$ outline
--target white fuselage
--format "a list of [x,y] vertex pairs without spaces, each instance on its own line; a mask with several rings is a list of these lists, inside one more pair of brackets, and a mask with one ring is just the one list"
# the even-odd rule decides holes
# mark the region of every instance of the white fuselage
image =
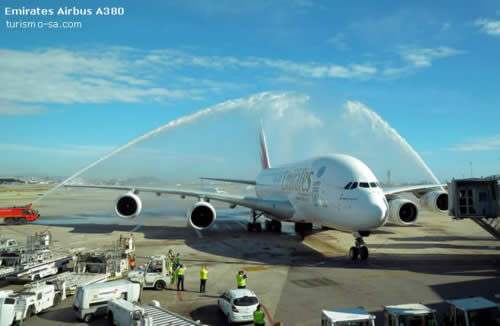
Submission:
[[[271,200],[286,200],[292,204],[294,211],[292,218],[287,217],[273,216],[280,219],[296,222],[312,223],[346,231],[367,231],[375,229],[386,223],[388,216],[388,204],[375,176],[371,170],[361,161],[351,156],[338,154],[318,157],[312,159],[263,170],[256,178],[256,193],[259,198]],[[354,189],[345,189],[346,185],[353,182],[357,183]]]

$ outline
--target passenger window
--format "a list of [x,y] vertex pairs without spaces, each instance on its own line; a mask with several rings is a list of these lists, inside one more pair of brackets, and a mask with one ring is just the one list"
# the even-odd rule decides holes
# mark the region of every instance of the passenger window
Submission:
[[369,188],[369,184],[366,182],[360,182],[359,186],[363,188]]
[[357,182],[353,182],[350,188],[351,189],[355,189],[356,188],[358,183]]
[[370,185],[372,188],[377,188],[377,183],[373,182],[371,182]]
[[353,182],[349,182],[344,188],[345,189],[349,189],[352,183]]

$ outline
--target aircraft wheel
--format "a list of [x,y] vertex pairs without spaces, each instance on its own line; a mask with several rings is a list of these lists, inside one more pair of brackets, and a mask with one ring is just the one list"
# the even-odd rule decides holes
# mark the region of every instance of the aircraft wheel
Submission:
[[260,223],[255,223],[255,230],[256,232],[260,232],[262,231],[262,227]]
[[360,259],[362,260],[366,260],[368,258],[369,254],[368,248],[365,246],[364,246],[360,248]]
[[281,231],[282,226],[281,222],[277,221],[273,221],[271,229],[272,232],[280,233]]
[[250,232],[254,232],[255,230],[255,225],[253,223],[249,222],[247,225],[247,231]]
[[358,248],[354,247],[351,247],[349,252],[349,256],[351,260],[357,260],[358,258],[359,252]]

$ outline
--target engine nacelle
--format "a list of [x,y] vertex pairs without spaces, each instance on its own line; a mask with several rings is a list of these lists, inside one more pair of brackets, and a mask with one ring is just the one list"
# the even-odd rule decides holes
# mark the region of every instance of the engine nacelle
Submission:
[[215,222],[216,218],[216,212],[213,206],[207,202],[201,201],[194,204],[190,210],[188,211],[187,216],[189,223],[193,228],[199,230],[203,230],[209,228]]
[[418,209],[416,205],[411,200],[404,199],[398,198],[400,199],[394,199],[389,201],[389,218],[390,222],[400,225],[412,225],[416,223],[418,215]]
[[420,198],[420,205],[425,208],[432,211],[439,212],[444,212],[448,210],[448,193],[441,191],[434,191],[426,194]]
[[130,218],[134,218],[139,215],[142,209],[142,201],[137,195],[132,192],[127,192],[119,197],[116,202],[115,206],[115,210],[116,214],[120,217],[129,219]]

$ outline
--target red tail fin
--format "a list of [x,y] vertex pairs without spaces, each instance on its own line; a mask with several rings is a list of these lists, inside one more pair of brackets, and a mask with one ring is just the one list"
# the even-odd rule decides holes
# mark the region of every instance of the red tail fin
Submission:
[[260,147],[261,161],[262,169],[266,169],[271,168],[270,160],[269,158],[266,140],[263,127],[262,126],[262,121],[260,124]]

